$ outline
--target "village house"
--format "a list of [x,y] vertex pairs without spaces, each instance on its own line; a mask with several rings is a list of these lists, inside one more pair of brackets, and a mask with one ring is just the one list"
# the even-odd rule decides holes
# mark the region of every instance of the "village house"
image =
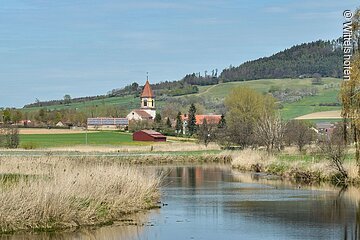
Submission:
[[148,120],[153,120],[155,117],[156,113],[155,100],[155,96],[152,90],[148,78],[147,80],[144,87],[144,88],[140,97],[141,103],[141,108],[132,110],[126,117],[129,121],[133,120],[137,121]]
[[21,120],[15,125],[22,126],[27,126],[32,124],[32,121],[30,120]]
[[335,124],[327,122],[319,122],[321,123],[316,123],[316,132],[319,133],[331,133],[335,127]]
[[66,125],[62,122],[60,121],[54,126],[59,127],[63,127]]
[[319,122],[321,123],[316,123],[315,127],[310,128],[316,133],[317,137],[318,140],[321,141],[326,137],[328,140],[336,127],[336,125],[332,123],[326,122]]
[[[196,123],[198,126],[202,124],[206,118],[206,123],[209,124],[214,124],[214,125],[219,123],[222,115],[195,115]],[[188,115],[186,114],[184,114],[180,117],[182,117],[183,127],[183,134],[186,134],[186,129],[188,125]]]

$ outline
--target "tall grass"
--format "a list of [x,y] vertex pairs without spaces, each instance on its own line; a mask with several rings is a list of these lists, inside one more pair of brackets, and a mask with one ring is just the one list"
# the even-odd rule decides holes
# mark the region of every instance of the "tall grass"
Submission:
[[42,158],[0,158],[0,176],[7,176],[14,176],[9,185],[9,177],[6,183],[0,183],[0,232],[8,232],[26,229],[56,229],[88,225],[109,223],[127,214],[154,206],[159,196],[158,188],[160,179],[154,174],[141,169],[109,162],[91,162],[84,159],[76,160],[72,159]]
[[[333,166],[331,162],[323,157],[315,156],[317,157],[312,157],[300,155],[285,155],[283,156],[269,155],[264,151],[246,149],[242,151],[232,153],[232,167],[238,169],[250,171],[263,172],[274,174],[287,178],[309,183],[312,182],[329,181],[338,184],[344,184],[340,178],[335,166]],[[359,180],[356,172],[357,168],[356,163],[353,161],[344,163],[344,167],[349,176],[348,182],[356,182]]]
[[53,151],[66,151],[89,152],[167,152],[188,151],[200,151],[219,150],[221,149],[219,145],[212,143],[207,146],[193,142],[172,142],[160,143],[146,142],[142,142],[143,145],[139,146],[106,146],[73,146],[65,147],[49,148],[46,150]]

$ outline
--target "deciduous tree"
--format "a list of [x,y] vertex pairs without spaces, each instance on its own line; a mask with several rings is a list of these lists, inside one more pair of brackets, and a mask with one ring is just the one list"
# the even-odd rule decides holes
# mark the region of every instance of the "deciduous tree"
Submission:
[[[351,130],[352,142],[354,142],[355,147],[356,151],[355,156],[358,167],[358,175],[360,175],[360,114],[360,54],[360,50],[354,52],[354,55],[351,60],[351,70],[350,79],[342,83],[340,96],[342,103],[342,115],[345,126],[349,126]],[[360,9],[358,9],[354,15],[353,22],[353,27],[354,45],[358,45],[358,48],[360,48]],[[344,131],[344,139],[346,143],[349,137],[346,131]]]
[[301,152],[303,151],[305,146],[309,144],[314,140],[315,134],[314,130],[311,129],[311,124],[308,122],[300,120],[291,120],[286,124],[286,128],[284,134],[284,138],[285,142],[289,145],[293,144],[297,146],[298,150]]
[[279,115],[273,114],[269,114],[265,112],[256,123],[254,132],[257,138],[256,140],[259,145],[265,146],[268,152],[272,152],[274,150],[280,151],[283,144],[285,129],[285,124]]
[[256,139],[254,133],[255,125],[265,113],[269,115],[273,115],[275,108],[275,102],[274,98],[268,95],[263,95],[249,88],[242,87],[238,87],[233,90],[225,99],[225,105],[228,111],[226,117],[227,130],[229,138],[232,143],[240,145],[242,147],[244,147],[256,144]]

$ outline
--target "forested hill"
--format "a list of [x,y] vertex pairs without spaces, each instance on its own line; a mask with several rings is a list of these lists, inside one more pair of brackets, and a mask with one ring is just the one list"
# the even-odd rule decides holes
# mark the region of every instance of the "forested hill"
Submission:
[[342,77],[342,60],[341,39],[330,41],[319,41],[297,45],[268,57],[261,58],[256,60],[246,62],[237,67],[230,67],[222,71],[220,77],[224,82],[245,80],[262,79],[291,78],[306,76],[310,76],[317,73],[325,77]]

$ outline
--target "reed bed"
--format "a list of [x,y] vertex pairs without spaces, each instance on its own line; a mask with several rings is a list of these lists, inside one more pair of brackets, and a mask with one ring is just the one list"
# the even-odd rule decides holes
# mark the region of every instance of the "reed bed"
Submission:
[[139,146],[100,146],[102,145],[96,146],[81,146],[65,147],[49,148],[46,150],[53,151],[66,151],[89,152],[123,152],[127,153],[134,152],[170,152],[191,151],[195,151],[216,150],[220,150],[220,146],[214,143],[212,143],[207,146],[198,143],[192,142],[176,142],[156,143],[152,143],[143,143],[147,145]]
[[116,162],[90,161],[83,159],[68,159],[52,157],[27,157],[13,158],[0,158],[0,232],[8,232],[31,229],[42,230],[59,229],[89,225],[107,224],[128,214],[144,209],[148,209],[156,205],[159,195],[158,189],[161,178],[154,172],[150,172],[140,168],[120,164]]
[[[237,152],[231,154],[232,161],[231,164],[233,168],[247,171],[262,172],[273,174],[286,178],[302,182],[309,183],[324,181],[328,181],[337,184],[343,184],[342,179],[340,179],[336,169],[329,160],[323,159],[310,159],[303,158],[295,159],[279,159],[278,156],[269,154],[267,152],[263,151],[248,149]],[[344,166],[348,173],[349,176],[348,183],[354,183],[358,182],[357,167],[355,162],[346,162]]]

